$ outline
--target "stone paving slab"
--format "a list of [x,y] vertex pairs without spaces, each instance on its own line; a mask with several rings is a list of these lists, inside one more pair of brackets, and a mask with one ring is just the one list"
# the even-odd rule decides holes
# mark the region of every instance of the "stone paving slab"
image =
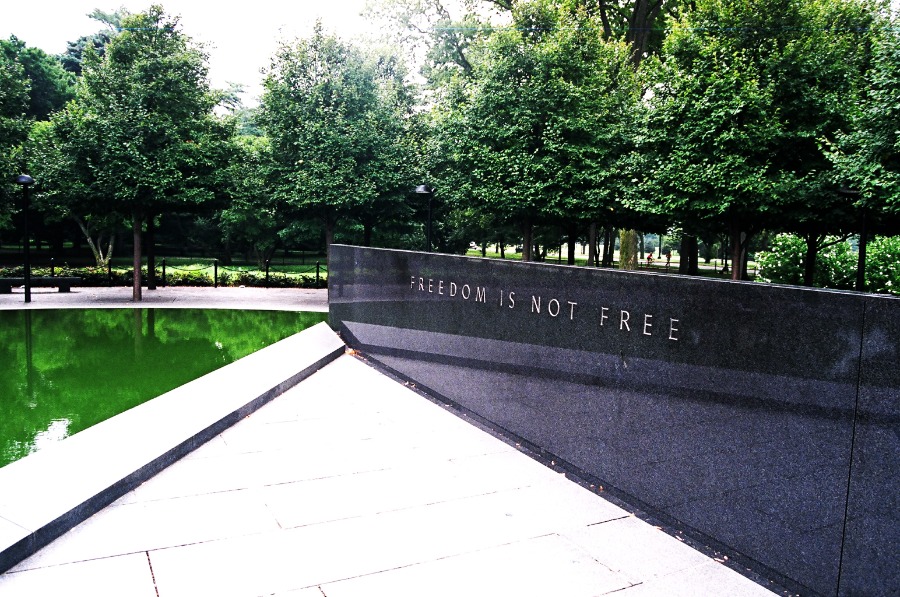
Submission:
[[542,465],[347,354],[270,402],[0,577],[0,595],[32,596],[86,591],[92,595],[221,596],[289,595],[296,597],[543,595],[722,595],[761,596],[773,593]]

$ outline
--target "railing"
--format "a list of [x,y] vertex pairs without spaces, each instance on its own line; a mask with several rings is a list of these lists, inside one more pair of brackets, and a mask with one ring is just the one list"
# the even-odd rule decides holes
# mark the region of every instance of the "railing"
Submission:
[[[229,276],[229,272],[236,274],[239,281],[243,276],[249,276],[254,272],[260,271],[256,268],[248,266],[229,266],[221,265],[218,259],[213,259],[211,265],[196,267],[178,267],[167,264],[167,258],[162,258],[161,285],[165,288],[167,277],[167,269],[178,272],[197,273],[205,271],[212,267],[212,276],[213,286],[217,288],[220,284],[225,286],[227,281],[235,275]],[[322,288],[322,282],[327,278],[327,266],[323,266],[318,260],[312,265],[307,266],[287,265],[282,265],[279,272],[279,266],[273,267],[270,260],[266,260],[264,267],[264,288],[270,288],[272,284],[272,274],[281,274],[283,280],[294,278],[302,279],[307,276],[311,279],[314,273],[315,288]],[[290,284],[280,284],[279,286],[294,286]]]
[[[177,265],[185,259],[177,258],[173,264],[166,257],[154,269],[157,282],[162,287],[179,285],[210,286],[217,288],[221,286],[290,287],[307,287],[322,288],[327,282],[327,265],[317,260],[314,264],[292,265],[288,264],[274,265],[267,259],[262,270],[252,266],[225,266],[215,258],[204,263],[193,260],[189,264]],[[107,264],[105,268],[99,267],[74,268],[64,264],[60,266],[51,257],[49,267],[33,266],[34,275],[65,276],[78,276],[83,278],[86,285],[110,286],[129,285],[133,274],[133,269],[121,270],[113,268],[112,264]],[[0,268],[0,275],[11,276],[20,275],[24,268],[20,267]],[[142,269],[142,277],[146,284],[148,273],[145,265]]]

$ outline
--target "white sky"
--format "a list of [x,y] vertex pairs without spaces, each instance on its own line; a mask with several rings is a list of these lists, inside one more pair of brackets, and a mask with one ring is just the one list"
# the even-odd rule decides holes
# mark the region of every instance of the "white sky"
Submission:
[[247,88],[245,103],[252,106],[260,92],[260,69],[268,66],[278,41],[304,37],[311,33],[314,22],[318,16],[327,30],[347,39],[366,34],[378,35],[360,15],[367,0],[253,0],[242,2],[201,0],[0,0],[0,39],[13,34],[30,46],[40,48],[50,54],[59,54],[65,51],[67,42],[103,29],[103,25],[85,16],[96,8],[110,12],[122,5],[132,13],[144,11],[153,3],[161,4],[169,15],[180,15],[182,31],[196,42],[204,43],[209,56],[209,76],[213,87],[225,88],[228,81],[244,84]]

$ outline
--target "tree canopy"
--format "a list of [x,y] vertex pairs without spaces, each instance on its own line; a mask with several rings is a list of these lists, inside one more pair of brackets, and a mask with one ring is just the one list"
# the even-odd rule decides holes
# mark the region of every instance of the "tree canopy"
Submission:
[[[17,39],[0,40],[0,227],[16,229],[14,175],[31,169],[36,174],[35,203],[49,223],[68,218],[77,223],[101,264],[109,258],[111,236],[129,222],[135,246],[135,299],[140,297],[141,232],[174,217],[190,222],[192,241],[226,256],[235,249],[264,262],[279,248],[329,246],[334,241],[419,249],[433,233],[439,251],[461,251],[473,241],[521,245],[526,260],[568,244],[571,264],[576,241],[587,242],[589,263],[597,263],[598,231],[603,231],[604,263],[610,265],[618,228],[623,262],[637,263],[639,231],[665,233],[670,243],[680,237],[686,273],[696,273],[699,238],[710,256],[713,246],[727,246],[734,278],[746,277],[747,254],[776,242],[792,248],[804,244],[802,283],[822,285],[829,262],[817,264],[817,255],[858,254],[860,282],[868,237],[900,233],[900,129],[898,16],[886,0],[377,0],[368,13],[388,39],[349,42],[316,26],[311,36],[281,43],[264,73],[264,92],[259,106],[242,106],[240,82],[218,91],[208,87],[205,53],[159,5],[140,13],[94,11],[90,16],[106,28],[72,41],[65,55],[53,58]],[[423,183],[434,191],[425,195],[411,192]]]
[[[376,199],[389,200],[410,183],[405,174],[402,135],[404,127],[403,117],[410,111],[412,98],[403,81],[403,74],[389,56],[368,57],[353,46],[326,32],[318,23],[311,38],[280,46],[265,79],[259,122],[271,140],[274,166],[272,180],[273,192],[278,199],[302,212],[319,218],[325,223],[326,247],[332,242],[335,225],[340,219],[372,212]],[[376,212],[389,211],[383,202]]]
[[54,120],[59,160],[70,160],[75,176],[68,176],[67,200],[89,204],[91,214],[115,213],[131,219],[135,238],[135,300],[140,300],[140,236],[143,222],[166,205],[174,203],[199,203],[211,197],[212,191],[199,174],[205,167],[205,142],[214,133],[211,118],[214,102],[206,78],[206,56],[180,31],[178,19],[167,16],[161,6],[153,6],[147,12],[128,16],[122,20],[123,31],[110,40],[102,57],[89,47],[85,56],[82,75],[75,99]]

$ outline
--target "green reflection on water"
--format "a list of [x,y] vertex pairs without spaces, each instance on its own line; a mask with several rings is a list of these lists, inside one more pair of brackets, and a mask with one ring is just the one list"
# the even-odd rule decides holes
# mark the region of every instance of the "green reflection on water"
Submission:
[[32,310],[0,311],[0,467],[179,386],[297,332],[327,319],[327,313],[183,309],[93,309],[89,310]]

